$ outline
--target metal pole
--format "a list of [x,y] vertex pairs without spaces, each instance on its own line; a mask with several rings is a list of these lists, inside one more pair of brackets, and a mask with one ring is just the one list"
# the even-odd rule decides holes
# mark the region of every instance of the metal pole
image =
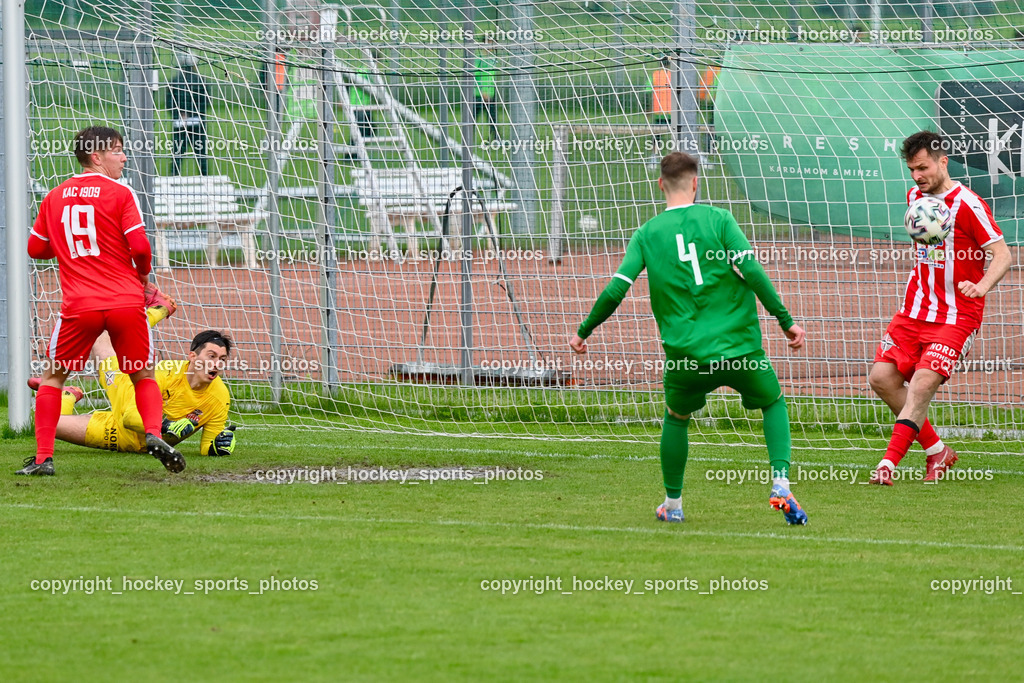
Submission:
[[569,135],[569,125],[553,126],[553,131],[555,147],[553,151],[552,186],[552,191],[549,230],[548,260],[553,264],[559,263],[563,252],[564,213],[564,198],[566,182],[568,173],[566,152],[568,147]]
[[185,15],[184,11],[183,0],[175,0],[174,5],[174,35],[176,40],[183,43],[185,36]]
[[28,150],[29,129],[25,53],[24,0],[3,0],[2,8],[3,36],[4,139],[5,153],[6,234],[8,313],[8,418],[10,427],[18,431],[30,425],[30,398],[27,386],[31,361],[30,350],[29,273],[27,253],[29,191]]
[[[8,385],[8,292],[6,278],[0,278],[0,388],[6,389]],[[6,225],[6,193],[0,190],[0,269],[7,271],[8,259],[6,240],[7,230]],[[0,145],[0,188],[5,188],[5,162],[6,158],[4,150]],[[5,120],[2,105],[0,108],[0,140],[4,140]],[[0,68],[0,93],[3,93],[4,73]],[[0,44],[3,37],[3,21],[0,19]]]
[[926,0],[923,4],[922,29],[922,42],[927,43],[934,43],[934,2],[931,0]]
[[673,83],[672,136],[675,143],[675,149],[696,156],[700,154],[698,142],[696,87],[697,73],[695,48],[696,28],[695,19],[696,5],[695,0],[677,0],[675,22],[677,44],[676,55],[672,70]]
[[[400,61],[401,55],[399,46],[396,41],[391,47],[389,58],[389,70],[392,75],[386,80],[394,87],[402,86],[400,74]],[[391,17],[390,27],[394,35],[398,35],[401,30],[401,0],[392,0],[390,13]]]
[[126,129],[126,151],[128,158],[127,170],[130,182],[138,197],[147,235],[154,253],[156,234],[154,203],[154,179],[156,175],[155,146],[154,133],[156,114],[150,75],[154,72],[152,35],[145,31],[153,29],[151,0],[144,0],[139,4],[134,50],[129,45],[122,53],[122,58],[128,69],[128,99],[123,117]]
[[880,43],[880,33],[882,28],[881,5],[880,0],[870,0],[871,26],[873,33],[872,35],[876,36],[876,40],[871,42]]
[[[446,102],[446,108],[444,121],[446,125],[441,127],[442,131],[449,139],[454,140],[458,139],[461,133],[459,129],[460,121],[453,120],[454,112],[454,104],[462,99],[461,90],[461,84],[455,74],[459,60],[457,49],[446,50],[446,54],[451,56],[451,62],[445,62],[450,70],[445,80]],[[446,27],[458,25],[461,19],[460,9],[456,4],[459,0],[450,0],[450,4],[446,9]],[[461,149],[457,152],[461,155]],[[455,150],[450,150],[454,154]]]
[[[278,48],[275,40],[269,40],[267,46],[266,60],[267,126],[268,147],[267,154],[267,227],[270,239],[269,248],[272,256],[269,260],[270,328],[271,358],[270,379],[273,403],[280,404],[283,392],[283,382],[281,350],[283,338],[281,318],[281,272],[279,259],[281,232],[278,198],[278,189],[281,176],[281,167],[279,158],[281,138],[280,117],[281,98],[277,86],[277,60]],[[265,26],[270,36],[276,36],[279,26],[276,0],[265,0]]]
[[[338,382],[338,369],[336,350],[338,338],[336,290],[337,268],[334,250],[334,229],[337,223],[337,205],[334,193],[334,182],[336,166],[334,151],[334,116],[329,77],[333,68],[333,37],[328,30],[329,41],[323,39],[332,10],[322,10],[320,32],[322,42],[320,52],[320,86],[318,90],[319,119],[318,138],[320,161],[318,168],[318,196],[320,200],[319,223],[320,227],[318,244],[321,260],[321,301],[323,326],[322,337],[322,377],[326,393],[332,393]],[[336,23],[330,20],[332,26]]]
[[613,101],[616,113],[621,112],[623,108],[622,104],[625,91],[626,68],[623,63],[624,59],[623,49],[625,32],[623,14],[623,0],[614,0],[613,5],[614,30],[615,36],[615,55],[619,63],[612,71],[614,95]]
[[[329,146],[334,142],[326,123],[330,106],[327,96],[327,64],[326,47],[321,52],[317,97],[318,101],[317,142],[318,159],[317,170],[317,183],[316,240],[318,252],[322,255],[326,247],[326,241],[330,229],[328,225],[330,182],[327,157]],[[332,385],[331,368],[333,364],[331,351],[332,343],[329,331],[331,315],[331,295],[325,259],[320,258],[320,285],[319,300],[321,311],[320,357],[322,390],[329,395]]]
[[461,327],[461,352],[460,371],[462,385],[471,386],[475,384],[473,368],[473,349],[472,260],[473,217],[471,208],[471,197],[474,166],[470,149],[474,143],[475,120],[474,115],[475,94],[474,65],[474,5],[468,2],[464,7],[464,35],[462,93],[462,114],[461,118],[462,146],[461,154],[463,195],[461,281],[460,313]]
[[516,0],[513,8],[518,39],[513,47],[515,54],[513,65],[515,70],[512,80],[511,127],[513,139],[517,141],[513,154],[514,201],[518,204],[518,209],[511,214],[511,232],[516,235],[532,235],[536,209],[535,150],[531,143],[536,137],[535,133],[537,97],[533,74],[534,41],[524,38],[534,36],[533,0]]
[[800,18],[798,5],[800,0],[790,0],[789,5],[789,41],[794,42],[798,39],[799,23]]
[[[443,133],[452,138],[449,128],[449,114],[451,106],[450,79],[447,74],[449,49],[447,46],[448,40],[443,40],[439,49],[440,90],[441,94],[440,109],[438,115],[438,123]],[[439,30],[447,31],[450,26],[448,11],[446,7],[438,6]],[[448,145],[442,142],[439,152],[439,162],[442,167],[450,166],[451,157]]]

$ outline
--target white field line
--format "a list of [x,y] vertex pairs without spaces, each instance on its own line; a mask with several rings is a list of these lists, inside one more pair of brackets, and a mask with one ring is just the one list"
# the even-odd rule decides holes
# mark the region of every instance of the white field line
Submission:
[[793,528],[789,533],[737,532],[694,530],[677,527],[680,532],[650,527],[616,527],[547,523],[514,523],[437,519],[396,519],[340,517],[334,516],[248,514],[228,512],[137,510],[68,506],[57,506],[11,503],[0,503],[0,508],[33,510],[43,512],[77,512],[107,515],[127,515],[165,517],[203,517],[286,522],[327,522],[337,524],[406,525],[450,527],[494,528],[512,530],[529,529],[533,530],[660,535],[668,533],[709,538],[731,538],[776,540],[815,543],[854,545],[867,545],[996,551],[1024,552],[1024,546],[964,543],[903,539],[859,538],[818,536],[808,535],[804,528]]

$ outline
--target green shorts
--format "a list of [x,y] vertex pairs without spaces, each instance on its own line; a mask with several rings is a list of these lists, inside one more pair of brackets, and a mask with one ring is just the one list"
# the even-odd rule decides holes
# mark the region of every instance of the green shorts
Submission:
[[737,358],[719,361],[706,365],[696,365],[684,361],[668,362],[664,376],[664,386],[666,403],[671,411],[679,415],[691,414],[705,407],[708,393],[726,385],[740,393],[743,407],[749,410],[766,408],[778,400],[783,394],[777,377],[764,351],[760,350]]

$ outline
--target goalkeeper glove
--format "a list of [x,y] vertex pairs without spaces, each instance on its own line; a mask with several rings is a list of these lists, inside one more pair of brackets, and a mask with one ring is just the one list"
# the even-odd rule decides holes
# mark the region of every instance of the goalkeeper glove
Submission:
[[186,417],[172,422],[169,418],[164,418],[161,429],[162,435],[165,441],[171,445],[175,445],[192,434],[198,426],[198,422],[190,417]]
[[234,431],[237,427],[234,425],[228,425],[226,429],[218,434],[214,439],[210,447],[208,456],[229,456],[233,451],[236,443]]

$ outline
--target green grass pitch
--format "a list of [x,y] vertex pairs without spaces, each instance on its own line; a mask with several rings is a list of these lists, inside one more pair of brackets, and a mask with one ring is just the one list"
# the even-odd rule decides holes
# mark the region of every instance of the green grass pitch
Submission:
[[[668,526],[653,519],[662,495],[656,446],[599,442],[437,438],[301,431],[270,427],[242,429],[236,454],[222,459],[192,457],[183,476],[169,475],[149,456],[109,454],[58,443],[55,478],[20,478],[11,474],[35,448],[31,437],[4,438],[0,490],[4,570],[0,576],[0,670],[5,680],[713,680],[751,680],[773,675],[784,680],[1004,680],[1018,676],[1024,661],[1020,645],[1024,585],[1020,464],[1008,457],[974,456],[957,466],[991,475],[934,485],[903,481],[891,489],[819,479],[829,471],[865,482],[883,444],[858,451],[795,452],[794,493],[810,513],[808,527],[788,527],[768,506],[766,484],[718,482],[719,472],[765,470],[764,449],[693,446],[684,491],[685,524]],[[343,479],[349,468],[401,470],[443,467],[540,470],[533,480],[493,482],[270,484],[244,480],[265,469],[334,467]],[[33,590],[31,580],[76,579],[110,579],[93,593]],[[933,591],[934,581],[1011,578],[1010,590]],[[561,579],[560,589],[507,591],[481,589],[482,582],[524,580]],[[182,591],[124,590],[124,579],[183,581]],[[267,590],[258,595],[260,581],[298,581],[318,590]],[[619,580],[610,590],[584,590],[576,581]],[[921,467],[919,451],[907,461]]]

